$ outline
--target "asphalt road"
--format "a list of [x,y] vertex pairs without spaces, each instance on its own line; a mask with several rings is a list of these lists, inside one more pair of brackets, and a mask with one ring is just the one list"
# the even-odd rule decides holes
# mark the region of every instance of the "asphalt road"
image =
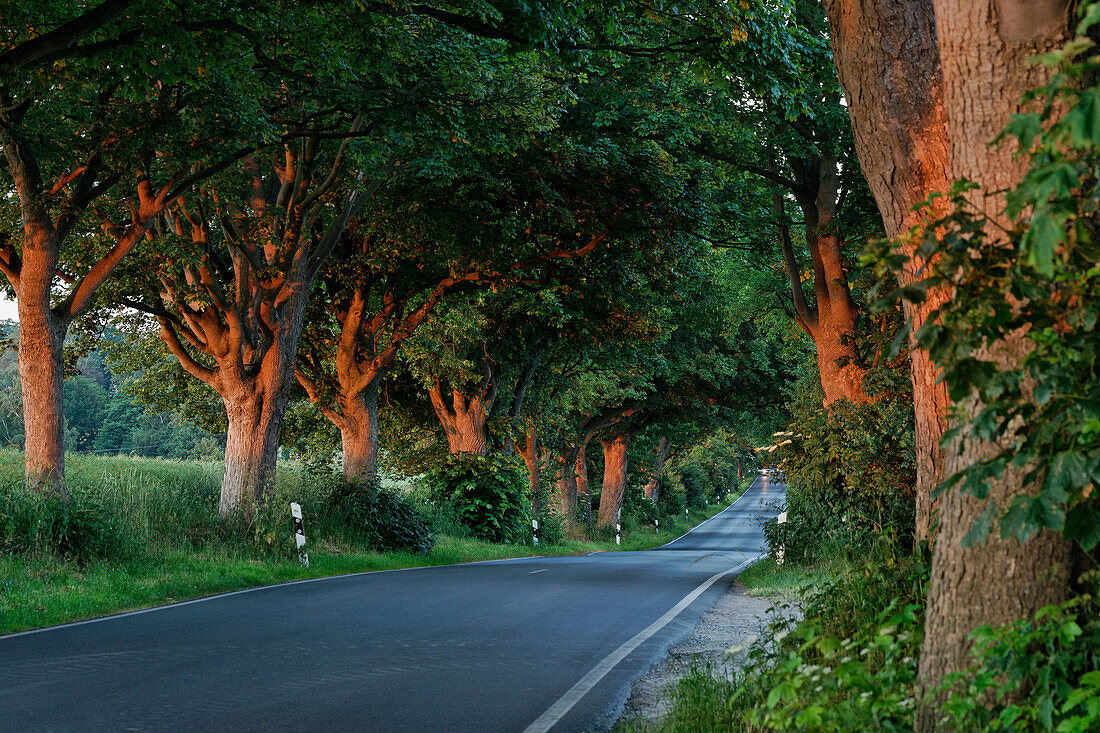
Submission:
[[513,560],[361,574],[254,589],[129,614],[0,637],[0,727],[7,731],[180,730],[229,731],[271,730],[286,731],[587,731],[609,721],[625,698],[630,681],[684,636],[733,580],[733,571],[764,550],[759,518],[776,513],[785,487],[763,478],[729,508],[659,550]]

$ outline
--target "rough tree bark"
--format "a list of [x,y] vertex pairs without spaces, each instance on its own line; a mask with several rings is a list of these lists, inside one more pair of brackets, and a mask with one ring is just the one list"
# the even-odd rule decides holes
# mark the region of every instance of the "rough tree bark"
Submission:
[[[899,252],[912,258],[918,236],[905,236],[912,229],[921,230],[922,215],[910,209],[934,192],[946,191],[951,183],[943,89],[932,0],[825,0],[835,61],[848,106],[859,163],[881,213],[887,236],[896,239]],[[950,404],[945,385],[937,383],[939,374],[926,351],[910,346],[911,373],[914,395],[915,439],[917,474],[916,497],[916,541],[927,538],[934,510],[930,492],[944,479],[944,460],[939,441],[946,428],[946,413]],[[930,314],[952,296],[947,289],[930,290],[923,304],[904,303],[905,314],[914,331],[922,326]],[[911,259],[899,280],[904,286],[919,278],[917,261]]]
[[66,329],[50,311],[48,288],[32,294],[27,286],[18,298],[19,328],[18,364],[22,391],[25,434],[25,484],[33,490],[67,496],[64,474],[62,383],[64,378],[63,345]]
[[441,380],[436,380],[430,389],[429,394],[433,408],[445,430],[451,455],[468,454],[485,455],[487,451],[487,437],[486,426],[492,411],[497,392],[497,380],[491,367],[486,362],[486,376],[473,395],[469,397],[456,388],[451,391],[450,405],[445,401]]
[[611,438],[601,440],[604,454],[604,471],[597,525],[602,528],[612,526],[617,522],[622,505],[627,475],[630,433],[623,433]]
[[281,357],[270,360],[255,378],[237,379],[225,373],[212,384],[222,397],[228,420],[227,442],[224,472],[219,504],[219,516],[227,517],[241,511],[250,516],[249,506],[253,505],[274,482],[281,424],[292,385],[292,368],[279,367],[278,362],[285,361],[293,347],[284,346]]
[[617,408],[608,410],[592,416],[585,416],[583,422],[578,430],[576,442],[568,442],[559,450],[554,458],[557,480],[557,490],[560,503],[563,521],[567,527],[575,526],[578,502],[577,459],[580,452],[589,444],[596,433],[607,428],[636,413],[634,408]]
[[670,444],[666,436],[661,436],[655,449],[655,464],[651,472],[650,477],[644,488],[644,498],[657,502],[659,497],[660,479],[662,472],[670,450]]
[[557,478],[556,487],[563,524],[568,528],[574,526],[576,521],[578,498],[578,490],[576,468],[576,461],[580,448],[576,446],[566,446],[556,453],[554,457],[554,462]]
[[537,516],[542,512],[541,484],[537,452],[537,429],[534,419],[529,419],[522,435],[523,441],[519,447],[521,455],[528,472],[533,515]]
[[[1014,160],[1011,145],[993,149],[989,143],[1020,108],[1021,95],[1049,79],[1050,68],[1030,63],[1029,57],[1058,47],[1067,39],[1069,0],[944,0],[935,2],[938,42],[944,82],[944,105],[949,133],[950,175],[975,181],[982,187],[972,195],[971,202],[993,219],[986,236],[997,237],[1005,224],[1003,192],[1019,182],[1028,161]],[[995,530],[982,546],[963,548],[961,542],[987,503],[954,491],[944,495],[929,585],[925,635],[920,658],[919,688],[930,695],[949,673],[966,668],[970,645],[967,636],[980,624],[1001,624],[1034,615],[1041,607],[1059,602],[1066,597],[1072,556],[1070,544],[1059,534],[1045,529],[1025,544],[1013,539],[1002,539]],[[949,475],[999,452],[996,444],[964,436],[946,449],[945,472]],[[1004,370],[1018,369],[1028,349],[1021,334],[1015,334],[977,356],[996,363]],[[1016,496],[1032,489],[1023,482],[1024,470],[1011,470],[1002,477],[988,482],[989,496],[1002,510]],[[940,730],[938,696],[918,707],[916,729],[923,731]],[[962,407],[971,416],[981,407],[973,396]]]
[[[816,347],[819,375],[825,395],[825,407],[842,398],[857,403],[869,400],[861,387],[864,373],[854,342],[855,331],[859,310],[852,298],[842,260],[841,241],[831,226],[835,216],[839,194],[837,160],[829,154],[799,161],[797,179],[788,182],[803,215],[805,236],[811,259],[815,300],[813,305],[808,304],[802,290],[801,269],[794,251],[780,186],[773,180],[771,187],[773,209],[776,216],[780,242],[794,302],[794,318],[812,339]],[[781,178],[773,157],[769,172],[777,179]]]
[[343,458],[343,476],[348,483],[367,480],[374,477],[376,470],[378,447],[378,389],[376,385],[373,389],[369,387],[361,393],[344,402],[343,413],[347,417],[345,426],[341,428],[341,442]]

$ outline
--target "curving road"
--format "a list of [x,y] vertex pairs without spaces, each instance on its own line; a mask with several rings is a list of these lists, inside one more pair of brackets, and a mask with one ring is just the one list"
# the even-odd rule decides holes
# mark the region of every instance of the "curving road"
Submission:
[[786,487],[763,476],[729,508],[658,550],[512,560],[361,574],[252,589],[149,610],[0,637],[0,717],[9,731],[176,730],[251,731],[586,731],[609,721],[625,699],[629,682],[689,631],[746,564],[764,551],[759,519],[776,514]]

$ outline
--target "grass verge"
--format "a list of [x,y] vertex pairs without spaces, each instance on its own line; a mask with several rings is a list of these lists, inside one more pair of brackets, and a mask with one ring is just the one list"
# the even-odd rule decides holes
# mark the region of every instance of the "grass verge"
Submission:
[[788,563],[778,567],[772,557],[765,557],[753,564],[739,575],[738,579],[745,587],[745,595],[770,597],[779,600],[788,601],[800,598],[808,591],[819,586],[826,580],[836,576],[840,571],[839,565],[835,563],[811,565],[807,566]]
[[688,517],[669,520],[660,533],[645,525],[624,526],[623,544],[617,547],[613,541],[569,541],[555,546],[502,545],[444,534],[437,535],[434,549],[427,555],[376,552],[328,543],[309,546],[310,566],[304,569],[296,559],[277,557],[258,558],[251,553],[234,551],[233,547],[158,549],[124,561],[100,560],[82,566],[51,554],[0,554],[0,634],[70,622],[241,589],[296,580],[370,571],[452,564],[527,556],[571,555],[597,551],[646,550],[663,544],[724,508],[724,504],[690,512]]

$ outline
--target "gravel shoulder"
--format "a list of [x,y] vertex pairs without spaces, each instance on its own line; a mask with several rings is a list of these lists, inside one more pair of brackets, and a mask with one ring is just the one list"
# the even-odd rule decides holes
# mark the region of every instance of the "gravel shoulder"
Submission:
[[693,662],[719,663],[731,657],[736,664],[744,649],[756,639],[768,622],[768,611],[778,599],[746,595],[744,586],[736,580],[711,609],[704,614],[689,637],[669,651],[668,656],[634,681],[630,694],[619,720],[655,723],[666,710],[666,692],[691,668]]

